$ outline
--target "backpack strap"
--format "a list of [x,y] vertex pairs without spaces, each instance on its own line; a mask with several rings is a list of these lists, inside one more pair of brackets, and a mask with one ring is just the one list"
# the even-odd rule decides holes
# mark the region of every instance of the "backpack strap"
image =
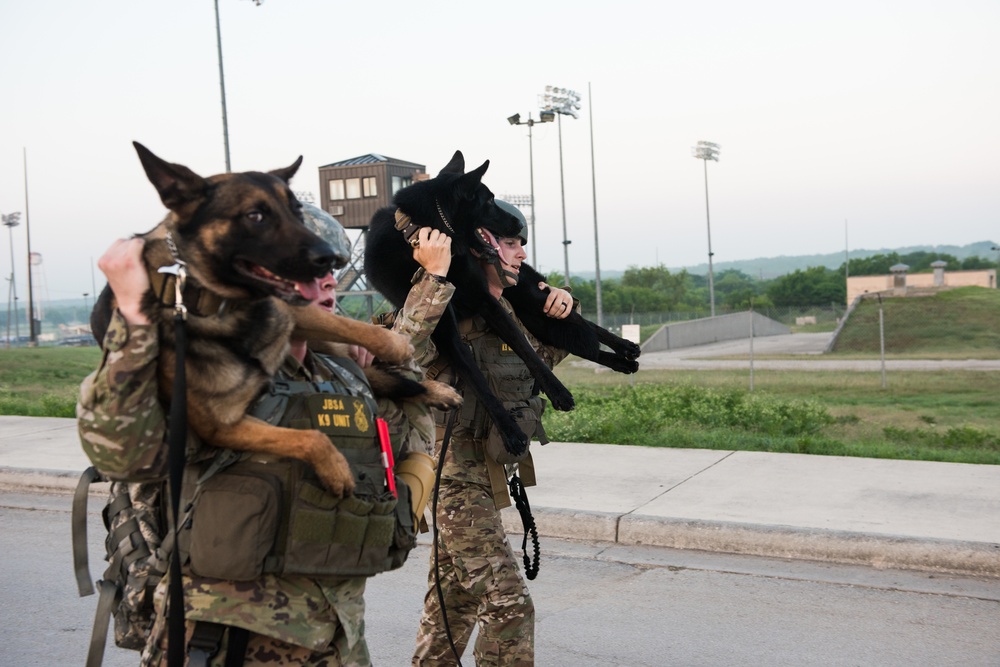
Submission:
[[101,667],[105,650],[110,620],[114,612],[115,605],[120,593],[116,581],[105,579],[98,582],[99,590],[99,596],[95,614],[95,620],[87,656],[86,667]]
[[74,569],[80,597],[94,594],[94,588],[90,577],[87,538],[87,512],[89,492],[89,488],[92,483],[105,480],[97,471],[95,467],[90,466],[82,474],[75,490],[72,508],[71,522],[72,526],[72,545]]
[[242,667],[245,663],[245,656],[249,641],[249,631],[244,628],[202,621],[196,621],[192,636],[187,648],[188,662],[188,667],[207,667],[220,650],[222,645],[222,641],[228,630],[228,637],[224,667]]
[[197,621],[187,646],[188,667],[208,667],[211,660],[219,652],[226,626],[216,623],[201,621]]

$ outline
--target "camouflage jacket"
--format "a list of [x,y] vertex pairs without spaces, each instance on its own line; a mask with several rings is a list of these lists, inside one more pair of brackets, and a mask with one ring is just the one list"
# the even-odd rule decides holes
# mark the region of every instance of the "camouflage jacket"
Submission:
[[[83,449],[97,469],[112,479],[132,481],[160,481],[166,474],[166,416],[157,394],[157,359],[160,345],[154,326],[131,326],[116,312],[105,339],[105,353],[100,367],[84,380],[77,409],[78,427]],[[343,626],[349,646],[353,646],[363,633],[364,579],[319,580],[306,577],[266,575],[252,582],[230,582],[211,579],[185,578],[188,618],[239,626],[296,645],[318,650],[328,647],[339,625]],[[414,284],[395,329],[412,336],[414,347],[424,354],[429,344],[429,336],[446,307],[454,288],[427,277]],[[425,407],[410,401],[400,405],[385,400],[379,401],[379,415],[404,433],[403,451],[432,451],[435,428]],[[307,361],[304,366],[290,356],[279,373],[295,379],[309,379],[326,365]],[[188,434],[188,460],[197,460],[214,455],[214,450]],[[164,599],[166,577],[158,590],[158,602]],[[338,375],[343,382],[357,381],[347,372]],[[409,370],[419,380],[420,369],[414,363]],[[151,642],[159,641],[154,632]]]

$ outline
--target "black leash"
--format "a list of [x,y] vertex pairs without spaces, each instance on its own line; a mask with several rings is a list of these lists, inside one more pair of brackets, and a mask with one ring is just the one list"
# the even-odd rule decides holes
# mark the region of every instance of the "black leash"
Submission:
[[[508,483],[510,494],[520,515],[524,531],[522,543],[523,560],[525,568],[525,575],[528,580],[534,580],[538,574],[540,551],[537,529],[530,507],[525,489],[518,475],[514,473]],[[531,536],[533,548],[533,558],[529,558],[526,549],[529,532]]]
[[167,268],[176,269],[177,276],[175,284],[176,299],[175,304],[175,370],[169,421],[169,447],[168,458],[171,522],[174,541],[169,564],[168,615],[168,646],[167,651],[168,667],[183,667],[185,656],[185,631],[184,598],[179,549],[179,535],[180,501],[184,468],[187,430],[185,355],[187,341],[185,324],[187,312],[182,300],[186,272],[182,264]]
[[453,410],[450,415],[447,423],[439,456],[436,474],[434,492],[432,502],[432,518],[434,561],[435,585],[443,622],[447,638],[456,660],[458,667],[462,667],[460,654],[454,642],[448,621],[444,595],[440,580],[439,557],[439,535],[437,523],[437,508],[444,460],[450,440],[452,429],[457,411]]

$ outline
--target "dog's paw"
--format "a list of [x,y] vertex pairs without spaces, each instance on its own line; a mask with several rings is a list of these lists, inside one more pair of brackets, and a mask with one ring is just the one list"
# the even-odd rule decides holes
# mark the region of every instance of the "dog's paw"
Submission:
[[571,411],[575,406],[575,401],[570,391],[564,387],[560,387],[546,392],[547,397],[555,410],[562,411]]
[[452,387],[448,384],[431,380],[427,380],[421,383],[427,391],[416,398],[429,406],[441,410],[450,410],[461,406],[463,401],[462,396]]
[[636,373],[639,368],[638,362],[633,359],[617,356],[613,358],[612,363],[608,366],[614,371],[625,374],[629,374]]
[[343,455],[331,444],[329,438],[316,430],[315,434],[326,441],[325,454],[320,456],[315,460],[311,462],[322,484],[333,494],[339,496],[348,496],[354,491],[354,479],[347,461]]
[[632,360],[637,359],[641,353],[641,347],[632,341],[623,341],[625,343],[619,353],[627,359]]
[[529,439],[515,422],[510,425],[510,426],[501,430],[501,434],[504,446],[507,452],[514,457],[518,457],[522,455],[527,451],[529,444]]
[[408,336],[380,328],[376,328],[379,332],[369,346],[366,342],[366,346],[378,359],[395,364],[402,363],[412,357],[415,351]]

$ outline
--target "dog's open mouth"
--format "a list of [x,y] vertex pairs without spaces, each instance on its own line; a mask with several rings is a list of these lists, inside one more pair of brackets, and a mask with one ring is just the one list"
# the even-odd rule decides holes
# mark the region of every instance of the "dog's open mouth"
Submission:
[[276,297],[293,304],[312,300],[320,296],[315,283],[296,283],[275,274],[262,266],[241,260],[237,260],[234,265],[238,272],[265,286],[266,290]]
[[[484,227],[477,227],[476,231],[484,248],[482,254],[493,260],[497,255],[503,264],[513,269],[515,273],[519,273],[520,267],[520,263],[512,255],[509,248],[506,248],[499,243],[493,233]],[[480,253],[473,251],[478,257]]]

